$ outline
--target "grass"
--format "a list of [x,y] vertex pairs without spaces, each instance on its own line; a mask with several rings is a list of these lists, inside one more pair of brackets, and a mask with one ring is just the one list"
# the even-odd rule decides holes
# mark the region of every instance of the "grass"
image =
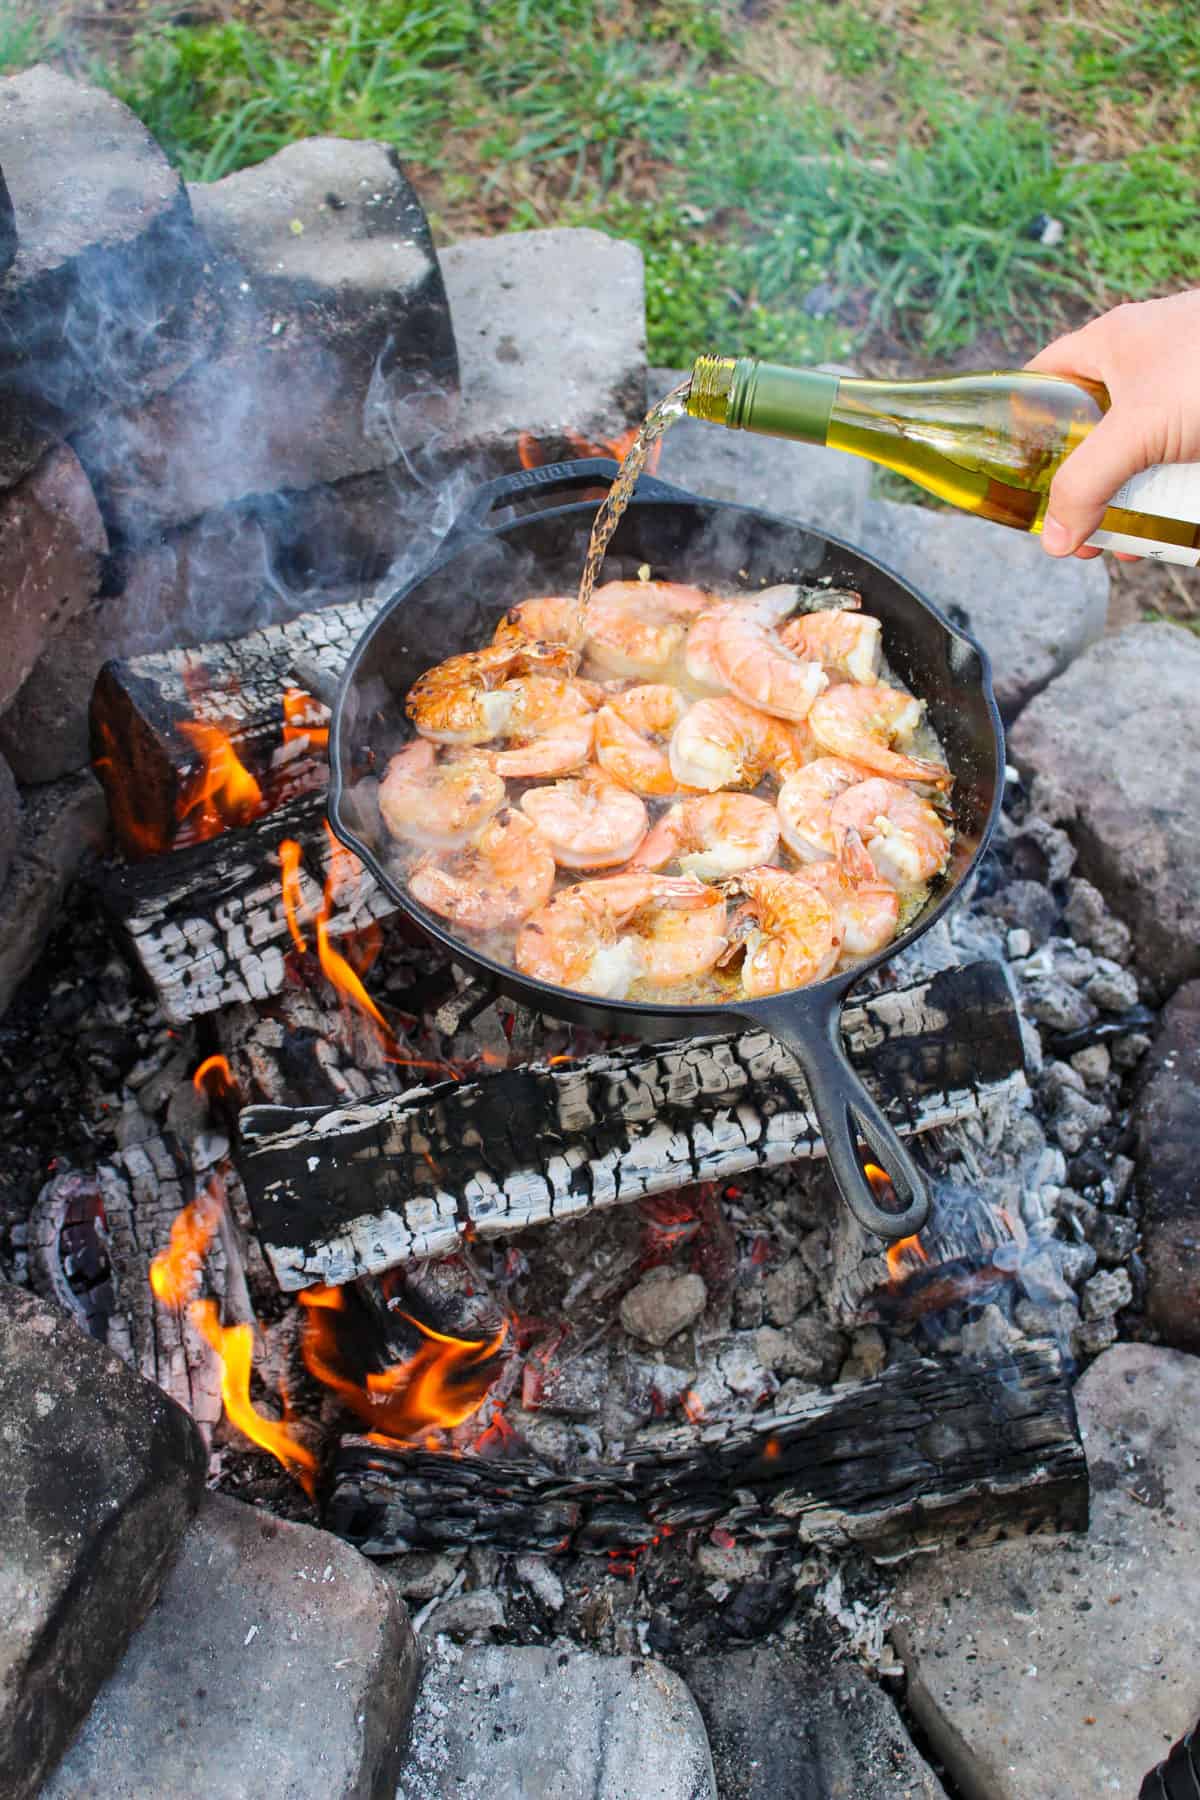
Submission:
[[[397,146],[442,237],[561,223],[590,224],[636,240],[646,255],[650,357],[674,366],[705,346],[806,360],[854,357],[865,366],[929,367],[970,356],[973,345],[1016,359],[1080,312],[1188,283],[1200,266],[1200,9],[1193,0],[1078,0],[1067,9],[1009,0],[1003,16],[977,0],[415,0],[307,0],[280,13],[225,0],[220,20],[144,25],[88,62],[144,119],[191,179],[213,180],[309,133],[384,137]],[[61,27],[37,10],[30,25],[0,27],[0,67],[17,67],[41,53],[73,54]],[[1062,243],[1042,244],[1034,224],[1045,215],[1062,222]]]

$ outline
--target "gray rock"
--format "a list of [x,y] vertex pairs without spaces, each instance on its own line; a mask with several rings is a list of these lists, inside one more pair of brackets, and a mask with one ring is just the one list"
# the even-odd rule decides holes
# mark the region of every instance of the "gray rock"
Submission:
[[1134,1221],[1117,1214],[1102,1212],[1097,1219],[1091,1238],[1092,1243],[1102,1264],[1113,1267],[1125,1261],[1136,1246],[1138,1238],[1138,1226]]
[[798,1258],[792,1258],[766,1277],[763,1286],[763,1296],[766,1315],[771,1324],[778,1326],[791,1325],[814,1297],[816,1290],[812,1277]]
[[158,1600],[44,1794],[42,1800],[127,1800],[143,1795],[172,1796],[172,1800],[292,1800],[311,1794],[326,1800],[384,1800],[394,1789],[418,1681],[417,1648],[406,1616],[387,1579],[347,1545],[323,1532],[276,1518],[221,1495],[207,1497]]
[[0,487],[11,485],[32,468],[49,444],[101,409],[125,405],[169,381],[193,358],[193,306],[202,288],[206,247],[195,229],[183,184],[141,122],[111,93],[80,83],[45,65],[7,77],[0,86],[0,160],[14,206],[19,237],[16,257],[0,282]]
[[1200,1448],[1200,1360],[1142,1345],[1119,1345],[1095,1361],[1075,1390],[1091,1476],[1091,1521],[1087,1535],[1056,1543],[1036,1539],[943,1555],[911,1567],[897,1593],[899,1651],[908,1668],[908,1700],[961,1791],[993,1800],[1047,1800],[1047,1795],[1136,1795],[1145,1772],[1196,1719],[1196,1691],[1190,1676],[1200,1661],[1200,1521],[1193,1499]]
[[1165,1343],[1200,1353],[1200,1193],[1196,1165],[1197,1121],[1200,1117],[1200,981],[1192,981],[1181,987],[1164,1011],[1157,1039],[1144,1069],[1134,1115],[1137,1138],[1137,1191],[1142,1213],[1143,1252],[1147,1273],[1146,1311]]
[[1067,833],[1044,818],[1035,816],[1028,819],[1010,838],[1013,866],[1019,878],[1054,884],[1066,881],[1076,861],[1076,849]]
[[517,1558],[515,1562],[515,1572],[518,1577],[546,1609],[552,1612],[560,1611],[565,1603],[565,1592],[562,1581],[546,1557],[529,1554]]
[[1081,1295],[1082,1311],[1085,1321],[1112,1316],[1131,1304],[1133,1295],[1130,1277],[1124,1269],[1113,1269],[1096,1274],[1084,1284]]
[[411,1748],[400,1777],[396,1800],[580,1800],[702,1800],[716,1800],[717,1793],[704,1726],[694,1702],[680,1678],[654,1659],[606,1658],[563,1644],[544,1648],[472,1647],[460,1652],[441,1644],[430,1655],[415,1714]]
[[1075,1155],[1098,1130],[1109,1122],[1110,1114],[1108,1107],[1095,1104],[1067,1089],[1062,1093],[1050,1122],[1050,1128],[1057,1141],[1068,1155]]
[[663,1345],[701,1317],[707,1302],[707,1292],[702,1278],[694,1273],[682,1274],[668,1268],[659,1268],[650,1271],[622,1300],[620,1307],[621,1322],[630,1335],[657,1348]]
[[1103,1085],[1110,1073],[1111,1061],[1109,1050],[1104,1043],[1092,1045],[1073,1054],[1070,1059],[1071,1066],[1080,1074],[1088,1085],[1095,1086]]
[[1193,852],[1200,835],[1200,713],[1193,703],[1200,679],[1200,639],[1171,624],[1138,624],[1096,644],[1025,711],[1010,735],[1009,752],[1022,769],[1052,768],[1074,797],[1079,811],[1075,832],[1081,868],[1131,929],[1137,963],[1160,995],[1200,969],[1200,861]]
[[390,1560],[379,1565],[403,1598],[423,1603],[435,1598],[445,1591],[453,1582],[457,1567],[456,1561],[449,1556],[430,1552],[413,1552]]
[[16,850],[19,835],[22,811],[20,794],[8,763],[0,756],[0,893],[2,893]]
[[1112,1159],[1110,1179],[1112,1188],[1112,1204],[1119,1205],[1123,1202],[1128,1191],[1134,1175],[1136,1166],[1131,1158],[1119,1154]]
[[74,440],[110,520],[135,541],[249,496],[308,487],[387,466],[427,439],[452,414],[458,365],[442,277],[423,211],[392,149],[385,144],[315,137],[292,144],[257,165],[189,190],[195,218],[213,248],[223,323],[218,346],[169,389],[146,404],[114,411]]
[[1102,955],[1119,963],[1127,961],[1131,952],[1132,940],[1128,927],[1113,916],[1100,892],[1089,882],[1082,878],[1075,878],[1069,883],[1067,899],[1064,909],[1064,919],[1073,937]]
[[1139,992],[1136,978],[1132,971],[1109,959],[1101,957],[1097,959],[1097,969],[1087,982],[1085,990],[1088,996],[1101,1010],[1120,1015],[1139,1003]]
[[5,1012],[18,987],[30,971],[60,915],[62,899],[87,853],[101,850],[107,839],[108,817],[103,793],[92,774],[85,772],[43,789],[28,792],[14,862],[0,899],[0,1017]]
[[63,444],[51,450],[32,472],[0,496],[0,713],[4,713],[28,677],[49,641],[93,600],[100,583],[100,559],[108,550],[108,540],[89,481],[72,451]]
[[440,1604],[430,1616],[425,1629],[430,1637],[440,1634],[465,1638],[485,1635],[504,1628],[506,1621],[504,1602],[499,1593],[488,1587],[453,1596]]
[[440,255],[460,357],[463,408],[443,439],[446,450],[482,451],[495,446],[511,468],[513,443],[520,432],[528,433],[546,463],[572,457],[615,440],[645,415],[646,391],[643,263],[637,247],[594,230],[558,228],[469,240],[445,248]]
[[1058,1265],[1064,1279],[1073,1287],[1077,1287],[1089,1277],[1096,1268],[1097,1258],[1094,1248],[1088,1244],[1055,1244]]
[[1081,1320],[1072,1334],[1071,1347],[1076,1360],[1097,1355],[1112,1346],[1117,1341],[1118,1329],[1115,1318],[1110,1314],[1098,1318]]
[[847,1340],[843,1333],[832,1328],[823,1317],[810,1315],[782,1330],[765,1327],[756,1332],[754,1343],[758,1358],[762,1365],[785,1377],[794,1377],[813,1382],[828,1382],[834,1379],[846,1355]]
[[[982,904],[982,911],[998,918],[1011,927],[1024,930],[1030,946],[1039,948],[1047,942],[1056,922],[1058,908],[1053,896],[1041,882],[1016,880],[1010,882],[996,894],[987,898]],[[1010,949],[1010,955],[1029,954],[1027,948],[1022,952]]]
[[890,1698],[853,1663],[808,1661],[773,1643],[690,1660],[684,1671],[706,1722],[721,1800],[942,1800],[945,1791],[913,1745]]
[[1006,936],[1006,953],[1009,959],[1015,961],[1028,956],[1033,946],[1029,931],[1022,927],[1010,928]]
[[[657,473],[661,478],[697,494],[717,500],[730,500],[810,524],[818,531],[857,544],[862,542],[862,527],[872,479],[870,464],[818,446],[789,443],[726,429],[691,418],[673,425],[664,438]],[[684,378],[686,371],[655,368],[648,375],[648,400],[657,401]]]
[[66,1315],[21,1290],[0,1285],[0,1455],[3,1459],[4,1506],[0,1509],[0,1792],[14,1800],[36,1795],[157,1594],[203,1489],[207,1458],[202,1440],[188,1416],[160,1390],[132,1373],[117,1356],[87,1336]]
[[1039,1023],[1055,1031],[1068,1032],[1081,1029],[1093,1023],[1098,1015],[1097,1008],[1086,997],[1057,974],[1046,973],[1027,978],[1022,987],[1022,1003],[1026,1011]]
[[1113,1039],[1111,1045],[1111,1052],[1114,1063],[1120,1068],[1127,1069],[1134,1068],[1151,1047],[1152,1039],[1144,1032],[1127,1032]]
[[1007,721],[1105,631],[1110,579],[1101,561],[1050,564],[1036,539],[973,518],[879,499],[868,504],[863,521],[862,547],[909,581],[980,642],[991,658],[998,702]]
[[1054,1303],[1040,1302],[1026,1298],[1018,1301],[1014,1309],[1014,1320],[1019,1329],[1029,1337],[1054,1337],[1064,1344],[1070,1344],[1073,1333],[1079,1323],[1079,1311],[1073,1302],[1061,1301]]

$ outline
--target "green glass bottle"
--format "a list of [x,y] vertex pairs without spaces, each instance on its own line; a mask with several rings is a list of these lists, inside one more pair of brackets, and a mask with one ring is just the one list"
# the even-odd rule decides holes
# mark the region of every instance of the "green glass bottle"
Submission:
[[[827,445],[896,470],[943,500],[1000,524],[1040,533],[1050,483],[1060,463],[1100,418],[1109,405],[1106,389],[1095,383],[1024,372],[971,373],[927,380],[877,381],[783,367],[754,360],[701,356],[694,364],[687,406],[689,415],[739,429]],[[1176,563],[1200,565],[1200,464],[1162,465],[1130,478],[1114,498],[1089,544]]]

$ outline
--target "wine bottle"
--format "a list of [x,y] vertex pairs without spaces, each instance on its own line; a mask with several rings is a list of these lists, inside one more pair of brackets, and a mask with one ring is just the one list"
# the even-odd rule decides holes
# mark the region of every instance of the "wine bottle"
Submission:
[[[687,409],[692,416],[739,429],[827,445],[894,469],[945,501],[998,523],[1036,533],[1042,529],[1050,483],[1059,465],[1108,409],[1108,392],[1096,382],[1018,371],[965,374],[927,380],[879,381],[783,367],[748,358],[699,357],[694,364]],[[1200,464],[1159,465],[1130,478],[1113,498],[1089,544],[1174,563],[1200,565]]]

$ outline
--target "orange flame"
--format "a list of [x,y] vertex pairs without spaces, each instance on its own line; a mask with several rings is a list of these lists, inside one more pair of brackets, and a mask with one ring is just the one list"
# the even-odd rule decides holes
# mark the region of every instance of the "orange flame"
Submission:
[[336,1393],[378,1435],[402,1442],[415,1442],[429,1429],[448,1430],[463,1423],[479,1410],[499,1372],[496,1360],[508,1334],[507,1322],[489,1339],[462,1339],[436,1331],[406,1312],[397,1313],[421,1338],[415,1354],[383,1371],[368,1373],[360,1382],[345,1367],[336,1316],[346,1308],[340,1290],[314,1287],[297,1296],[306,1310],[301,1352],[310,1374]]
[[285,839],[279,844],[283,902],[289,931],[296,949],[302,954],[307,950],[307,941],[299,928],[298,914],[302,901],[299,870],[303,854],[301,846],[295,840]]
[[286,1424],[266,1417],[257,1411],[250,1400],[249,1388],[253,1354],[253,1330],[249,1324],[221,1325],[215,1301],[209,1299],[193,1300],[188,1316],[218,1355],[221,1367],[221,1393],[226,1413],[233,1424],[249,1439],[271,1453],[300,1483],[311,1498],[314,1494],[317,1459],[311,1451],[292,1436]]
[[703,1405],[698,1395],[692,1390],[687,1390],[684,1394],[681,1402],[683,1410],[691,1423],[696,1424],[702,1422],[705,1416]]
[[894,1285],[900,1285],[915,1266],[928,1263],[929,1259],[917,1236],[909,1236],[889,1246],[885,1252],[890,1281]]
[[218,834],[230,825],[245,825],[258,815],[263,805],[262,791],[257,781],[241,762],[228,735],[214,724],[188,719],[179,723],[178,730],[202,755],[202,767],[180,796],[177,811],[180,823],[188,826],[190,835],[197,841],[204,841]]
[[192,1082],[196,1091],[214,1100],[236,1092],[236,1086],[228,1060],[223,1054],[214,1054],[203,1060],[193,1073]]
[[156,1298],[165,1306],[178,1310],[194,1298],[198,1290],[204,1258],[219,1225],[224,1203],[224,1188],[218,1176],[214,1174],[199,1195],[182,1210],[172,1223],[168,1246],[152,1260],[149,1272],[149,1281]]
[[312,749],[327,747],[329,739],[328,709],[302,689],[290,687],[283,691],[282,706],[285,721],[282,730],[283,743],[304,739]]
[[[610,457],[620,463],[631,448],[640,427],[634,426],[611,440],[591,440],[569,428],[564,435],[575,455],[582,458]],[[518,435],[517,446],[518,457],[522,467],[528,469],[543,466],[546,460],[539,440],[533,432],[523,431]],[[651,447],[646,460],[645,471],[652,474],[657,468],[662,449],[661,441]]]

